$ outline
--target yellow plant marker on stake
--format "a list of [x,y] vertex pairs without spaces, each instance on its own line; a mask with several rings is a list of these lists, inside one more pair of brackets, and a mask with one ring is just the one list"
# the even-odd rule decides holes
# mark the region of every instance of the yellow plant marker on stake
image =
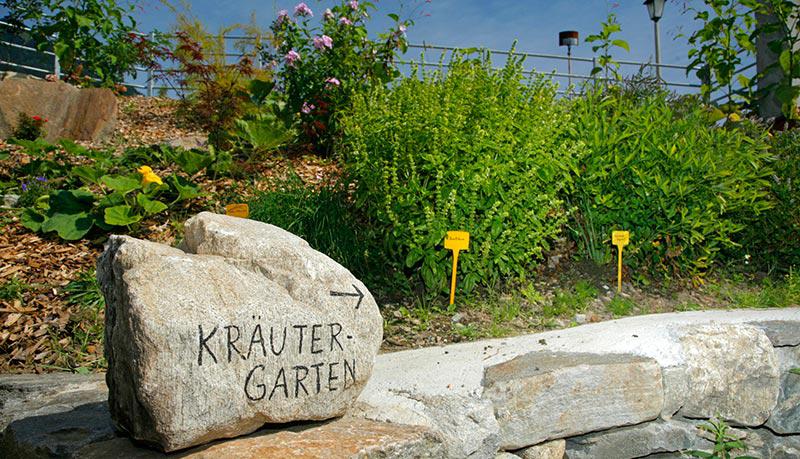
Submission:
[[468,250],[469,246],[469,233],[464,231],[448,231],[444,243],[445,248],[453,251],[453,264],[450,294],[450,305],[454,305],[454,298],[456,283],[456,279],[458,256],[460,250]]
[[243,218],[249,218],[249,208],[248,204],[244,203],[238,203],[236,204],[231,204],[227,205],[225,209],[226,211],[226,215],[231,216]]
[[630,235],[629,231],[612,231],[612,244],[617,246],[618,250],[618,293],[621,292],[622,286],[622,252],[624,246],[628,245],[630,239]]

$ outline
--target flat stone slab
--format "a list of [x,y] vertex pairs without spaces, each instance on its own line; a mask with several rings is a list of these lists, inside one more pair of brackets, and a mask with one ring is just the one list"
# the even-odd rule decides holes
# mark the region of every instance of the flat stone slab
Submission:
[[219,458],[238,459],[262,458],[267,459],[303,458],[329,458],[336,459],[355,458],[439,458],[443,456],[443,448],[439,439],[423,427],[397,425],[359,419],[344,418],[324,423],[292,427],[282,430],[265,429],[249,436],[211,444],[168,456],[162,453],[138,447],[129,440],[121,438],[93,444],[78,451],[75,456],[87,459],[102,459],[110,457],[120,457],[142,459],[169,457],[200,459],[214,459]]
[[255,221],[203,212],[186,222],[184,250],[123,236],[112,236],[98,263],[98,278],[107,302],[105,348],[108,367],[109,406],[116,425],[134,438],[171,452],[219,439],[247,434],[267,423],[330,419],[345,414],[368,380],[382,339],[382,320],[376,304],[366,287],[345,268],[312,248],[302,239],[277,227]]
[[635,424],[654,419],[660,414],[664,401],[660,367],[654,359],[630,355],[606,354],[543,353],[539,352],[517,357],[507,362],[487,368],[485,372],[483,397],[492,401],[501,431],[501,446],[505,449],[515,449],[553,439],[557,439],[611,427]]

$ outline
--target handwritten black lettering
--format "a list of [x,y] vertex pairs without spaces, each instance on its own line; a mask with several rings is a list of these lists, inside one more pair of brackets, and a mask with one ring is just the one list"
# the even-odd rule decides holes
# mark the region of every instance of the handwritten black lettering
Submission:
[[216,325],[208,336],[204,339],[203,336],[203,330],[202,325],[199,325],[199,342],[198,365],[201,366],[202,364],[203,351],[204,347],[208,353],[212,358],[215,364],[217,363],[217,359],[211,350],[208,346],[207,342],[212,338],[219,328]]

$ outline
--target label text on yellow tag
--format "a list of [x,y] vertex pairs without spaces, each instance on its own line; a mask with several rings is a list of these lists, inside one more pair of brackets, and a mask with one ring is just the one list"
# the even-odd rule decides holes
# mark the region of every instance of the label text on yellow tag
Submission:
[[460,250],[469,250],[469,233],[465,231],[448,231],[444,243],[445,248],[453,251],[453,263],[450,294],[450,305],[454,304],[454,298],[456,283],[456,279],[458,256]]
[[618,287],[617,291],[621,293],[622,283],[622,255],[623,247],[629,244],[630,240],[630,231],[612,231],[612,244],[617,246],[618,250]]
[[242,203],[235,204],[231,204],[227,205],[225,209],[226,211],[226,215],[236,217],[245,218],[249,218],[249,208],[248,204]]

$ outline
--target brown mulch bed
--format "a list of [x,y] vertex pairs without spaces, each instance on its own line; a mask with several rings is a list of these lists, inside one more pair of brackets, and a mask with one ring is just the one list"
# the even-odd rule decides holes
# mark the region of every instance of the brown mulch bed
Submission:
[[0,361],[0,373],[23,368],[39,372],[64,366],[63,356],[55,350],[72,345],[70,336],[63,336],[72,316],[78,314],[76,306],[66,305],[62,289],[81,272],[93,269],[100,250],[84,241],[66,242],[56,238],[39,236],[32,233],[16,221],[11,221],[0,228],[0,285],[16,284],[20,286],[19,298],[0,299],[0,353],[3,357]]

